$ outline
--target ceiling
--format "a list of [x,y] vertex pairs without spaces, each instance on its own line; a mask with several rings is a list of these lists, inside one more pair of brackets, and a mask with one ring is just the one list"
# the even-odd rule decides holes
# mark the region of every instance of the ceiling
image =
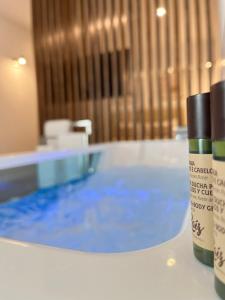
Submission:
[[12,21],[17,23],[27,29],[31,29],[31,0],[0,0],[0,15]]

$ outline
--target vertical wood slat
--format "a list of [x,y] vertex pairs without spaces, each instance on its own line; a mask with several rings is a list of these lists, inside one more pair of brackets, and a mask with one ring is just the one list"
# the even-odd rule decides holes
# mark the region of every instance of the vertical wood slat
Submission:
[[115,127],[115,115],[114,102],[112,98],[112,91],[113,87],[112,76],[113,70],[112,72],[113,59],[111,55],[109,55],[113,53],[113,48],[112,29],[111,31],[112,23],[112,15],[111,8],[112,4],[111,1],[104,0],[105,15],[105,19],[103,21],[105,33],[106,43],[106,58],[108,70],[107,71],[107,76],[106,81],[108,78],[108,95],[107,93],[108,99],[108,105],[109,125],[110,130],[109,135],[110,133],[109,138],[110,141],[115,140],[115,136],[116,132]]
[[119,107],[120,103],[119,102],[119,76],[118,78],[119,72],[119,59],[118,55],[119,45],[118,34],[119,18],[118,13],[117,0],[112,0],[111,3],[111,27],[112,45],[113,49],[111,54],[111,60],[112,74],[115,74],[112,78],[112,95],[111,100],[113,103],[113,117],[115,129],[115,133],[114,140],[120,140],[120,112]]
[[120,93],[118,97],[119,107],[119,127],[118,125],[119,133],[119,139],[121,140],[125,140],[126,138],[127,123],[126,100],[126,91],[125,87],[126,75],[126,51],[124,38],[123,31],[123,26],[124,26],[126,22],[126,18],[124,14],[124,1],[116,0],[116,9],[118,17],[118,25],[116,29],[117,33],[116,46],[119,53],[117,63],[118,61],[118,73],[120,78],[118,78],[118,82],[120,86],[119,91],[121,94]]
[[68,117],[70,119],[74,119],[73,100],[73,90],[71,68],[72,61],[70,57],[70,43],[71,25],[69,15],[70,7],[70,3],[71,2],[67,1],[63,4],[64,3],[60,2],[60,6],[62,13],[62,23],[65,24],[64,33],[65,37],[65,41],[63,44],[63,54],[64,60],[63,58],[64,67],[65,83],[66,97],[65,101],[66,105],[66,108],[65,117]]
[[186,36],[187,32],[186,27],[186,15],[185,4],[185,0],[178,0],[177,2],[178,16],[178,21],[179,27],[178,29],[179,33],[179,37],[178,41],[179,45],[179,57],[180,61],[179,66],[179,79],[180,79],[179,83],[180,97],[179,101],[180,105],[179,104],[180,112],[179,110],[180,119],[180,123],[181,125],[186,124],[186,99],[188,96],[188,88],[187,81],[188,81],[187,74],[188,76],[187,68],[188,70],[187,61],[187,46],[186,42],[187,40]]
[[38,22],[39,7],[38,3],[33,1],[31,6],[31,10],[33,18],[32,19],[33,38],[33,42],[35,45],[34,49],[35,61],[35,65],[37,81],[39,83],[37,86],[38,103],[39,123],[39,129],[40,133],[42,130],[42,126],[44,118],[43,101],[44,97],[43,82],[41,75],[43,71],[42,64],[41,56],[42,52],[40,45],[41,34],[40,33],[40,25],[39,27],[37,26]]
[[200,92],[202,88],[201,63],[201,53],[202,47],[200,39],[201,38],[200,35],[200,16],[199,18],[200,12],[200,2],[198,1],[194,1],[195,9],[195,15],[196,23],[197,27],[195,28],[197,39],[196,43],[197,45],[197,64],[198,72],[199,86],[199,90]]
[[140,14],[140,2],[137,0],[131,0],[130,6],[131,22],[131,42],[132,64],[132,76],[133,78],[132,82],[133,88],[133,100],[134,116],[133,120],[134,124],[134,137],[137,139],[142,139],[144,135],[144,131],[143,112],[143,105],[142,82],[142,78],[143,76],[141,68],[142,66],[142,59],[140,53],[142,49],[141,41],[140,26],[141,26],[140,21],[139,12]]
[[211,0],[209,2],[209,21],[211,25],[211,32],[210,41],[213,46],[211,49],[212,53],[210,54],[212,55],[211,60],[213,62],[212,73],[212,84],[216,82],[221,75],[221,51],[220,38],[218,37],[219,29],[219,17],[218,0],[213,1]]
[[135,123],[136,134],[136,138],[138,139],[142,139],[143,138],[144,124],[142,121],[143,115],[143,105],[141,91],[141,78],[142,74],[141,65],[140,49],[141,51],[140,34],[140,28],[139,15],[140,5],[139,7],[140,2],[137,0],[133,0],[131,5],[132,11],[132,30],[133,52],[133,73],[134,79],[133,83],[134,87],[134,94],[133,96],[135,100],[135,109],[136,107],[135,116],[136,125]]
[[44,69],[46,77],[45,78],[45,84],[46,90],[45,88],[46,96],[45,100],[46,112],[46,117],[48,118],[52,116],[54,117],[53,107],[52,90],[51,66],[50,64],[49,47],[47,42],[48,30],[48,18],[47,11],[48,13],[47,6],[47,2],[45,1],[40,1],[41,4],[43,9],[41,13],[42,15],[42,31],[43,37],[42,41],[43,49],[43,59],[45,68]]
[[[38,89],[40,120],[41,129],[46,119],[59,118],[81,119],[88,118],[93,122],[93,132],[92,142],[96,142],[129,139],[164,138],[172,137],[172,133],[177,125],[184,126],[186,122],[186,99],[188,95],[208,90],[210,84],[220,79],[220,54],[218,14],[216,7],[218,0],[73,0],[33,0],[33,16],[34,36]],[[160,18],[156,16],[156,10],[158,6],[166,7],[166,16]]]
[[99,17],[96,24],[97,28],[99,32],[100,44],[100,48],[102,75],[102,89],[104,96],[102,99],[103,126],[102,131],[103,129],[103,134],[104,138],[103,141],[109,141],[111,136],[110,132],[111,132],[110,120],[109,97],[109,62],[108,58],[107,39],[107,30],[105,27],[105,22],[106,17],[105,12],[106,14],[104,0],[98,0],[99,12]]
[[[160,40],[160,29],[162,21],[161,19],[156,17],[156,39],[157,43],[156,45],[158,54],[157,57],[157,79],[158,99],[158,103],[159,117],[158,121],[159,133],[159,137],[162,138],[164,133],[163,126],[163,94],[164,86],[162,78],[164,74],[163,75],[164,72],[162,71],[163,67],[163,64],[162,59],[164,58],[163,55],[163,45],[161,45],[162,41],[164,41],[165,40]],[[156,3],[156,7],[160,7],[160,0],[157,0]]]
[[131,94],[129,107],[131,119],[130,120],[130,124],[131,138],[136,140],[137,138],[137,115],[136,117],[137,111],[136,92],[135,71],[134,42],[134,24],[133,26],[134,20],[134,16],[133,11],[134,1],[136,0],[127,0],[128,4],[129,24],[129,32],[130,48],[131,54],[129,70],[130,74],[130,90]]
[[56,88],[58,87],[58,82],[56,82],[56,77],[58,73],[56,70],[57,66],[57,59],[53,58],[55,57],[55,47],[53,47],[54,39],[55,28],[54,27],[54,16],[53,9],[48,6],[50,6],[50,2],[49,1],[45,1],[45,21],[48,26],[46,29],[44,36],[45,45],[47,45],[49,56],[49,60],[50,78],[51,84],[52,96],[51,103],[52,101],[51,113],[51,117],[54,118],[57,116],[57,109],[56,104],[58,103],[57,95],[58,97],[60,90]]
[[137,17],[136,15],[137,21],[137,30],[138,32],[137,37],[138,35],[137,42],[137,57],[138,65],[137,69],[138,79],[138,102],[140,102],[139,123],[140,123],[139,128],[140,126],[140,139],[144,139],[146,134],[146,130],[145,126],[146,122],[145,123],[144,105],[143,80],[144,82],[143,63],[143,54],[144,50],[143,46],[142,41],[146,37],[141,34],[142,30],[142,24],[141,20],[142,20],[141,2],[137,0],[136,3]]
[[190,78],[193,78],[190,80],[191,86],[191,94],[197,94],[200,89],[199,85],[199,81],[198,68],[197,69],[198,63],[198,50],[197,37],[196,33],[197,23],[195,9],[195,0],[190,0],[189,3],[189,8],[190,12],[189,16],[189,20],[193,21],[189,23],[190,29],[190,53],[191,51],[190,58],[191,58],[190,65],[190,70],[191,68],[190,74]]
[[200,38],[201,40],[200,45],[202,45],[201,53],[200,58],[200,70],[202,77],[201,91],[203,92],[207,92],[209,88],[208,88],[210,84],[209,77],[209,69],[211,69],[210,63],[212,63],[209,58],[208,52],[209,53],[207,38],[208,33],[207,30],[207,6],[206,0],[202,0],[204,1],[199,2],[199,15],[198,17],[200,25]]
[[154,138],[160,138],[160,111],[159,104],[160,98],[158,86],[158,56],[156,27],[156,14],[155,16],[157,6],[155,1],[150,1],[150,24],[151,32],[150,51],[151,55],[150,56],[151,66],[150,75],[150,79],[152,82],[153,114],[153,122]]
[[94,28],[92,23],[88,21],[92,21],[92,17],[90,12],[91,10],[90,3],[87,1],[83,1],[79,3],[83,6],[81,7],[82,15],[82,21],[81,25],[85,33],[83,35],[83,54],[82,58],[84,61],[86,78],[85,89],[87,92],[87,100],[83,99],[84,102],[86,102],[87,113],[84,118],[90,118],[94,126],[93,130],[94,132],[93,141],[97,141],[97,131],[98,129],[96,119],[97,121],[97,111],[95,99],[95,81],[94,76],[95,78],[94,69],[94,57],[92,49],[93,48],[92,43],[92,36]]
[[177,107],[177,112],[178,125],[180,126],[182,125],[181,106],[181,102],[180,104],[181,99],[180,86],[180,59],[179,42],[179,38],[180,38],[179,34],[180,34],[179,30],[178,15],[179,11],[178,8],[179,0],[173,0],[174,4],[174,12],[175,20],[174,24],[175,28],[175,35],[176,39],[175,44],[175,51],[176,55],[175,62],[175,69],[177,85],[177,101],[176,99]]
[[[95,27],[97,39],[97,44],[95,54],[97,67],[98,85],[98,89],[99,89],[97,94],[100,119],[99,123],[101,136],[100,139],[102,141],[107,141],[106,119],[105,118],[104,111],[105,107],[104,102],[104,83],[102,75],[103,71],[103,61],[102,56],[104,52],[103,47],[103,43],[104,36],[102,33],[102,18],[104,18],[103,11],[102,2],[101,4],[99,0],[95,0],[95,6],[94,11],[95,9],[94,15],[95,13]],[[99,29],[99,24],[101,25]]]
[[70,88],[69,86],[70,92],[69,97],[69,101],[67,109],[68,113],[68,117],[73,120],[76,119],[75,99],[77,99],[77,93],[75,89],[75,86],[77,86],[77,82],[73,79],[77,76],[76,75],[74,71],[76,67],[75,62],[76,52],[72,50],[72,45],[75,37],[76,40],[74,29],[74,23],[75,23],[72,17],[72,13],[73,7],[74,9],[73,2],[69,0],[67,4],[67,7],[66,12],[64,17],[67,18],[67,22],[68,26],[66,34],[67,42],[67,66],[68,74],[70,82]]
[[78,49],[79,49],[78,56],[78,69],[77,71],[79,75],[80,83],[80,97],[79,101],[80,109],[80,119],[84,119],[85,117],[85,112],[86,108],[85,107],[85,103],[87,99],[86,90],[87,82],[86,69],[85,48],[84,46],[85,36],[87,33],[87,29],[84,25],[82,13],[83,6],[83,2],[82,0],[78,0],[76,1],[77,17],[79,26],[81,30],[81,35],[79,40]]
[[56,22],[55,23],[55,33],[56,47],[56,51],[58,67],[59,91],[59,102],[55,105],[58,109],[57,115],[61,118],[65,118],[66,116],[66,83],[64,71],[64,48],[65,42],[64,25],[62,22],[62,16],[60,6],[60,0],[54,0],[55,6],[54,4],[55,12],[54,10]]
[[166,35],[165,40],[166,46],[166,54],[165,52],[166,60],[166,77],[167,97],[168,104],[167,111],[167,130],[168,138],[172,138],[172,128],[173,128],[172,124],[173,120],[172,109],[172,93],[169,91],[172,90],[172,80],[171,76],[173,73],[173,61],[172,54],[173,56],[173,51],[170,46],[171,31],[170,30],[170,12],[169,8],[168,1],[166,1],[165,5],[167,12],[167,14],[165,22],[165,29]]
[[[207,17],[206,15],[207,23],[207,30],[209,37],[212,37],[212,25],[210,20],[211,20],[210,4],[210,0],[206,0],[206,11]],[[211,38],[209,39],[207,39],[208,53],[208,61],[213,60],[212,51],[213,46],[212,42],[213,42]],[[209,71],[209,84],[211,87],[212,83],[212,68],[210,68]],[[218,6],[218,3],[217,4]]]
[[111,86],[110,91],[110,97],[111,106],[110,104],[111,110],[111,116],[112,136],[112,140],[117,140],[118,138],[118,115],[117,94],[118,85],[117,82],[117,57],[115,41],[114,19],[114,6],[115,0],[110,0],[112,1],[107,1],[107,6],[108,14],[106,28],[107,26],[108,32],[107,30],[109,45],[108,43],[109,49],[108,47],[109,53],[109,71],[110,77],[109,77],[111,82],[110,85]]
[[35,58],[36,75],[38,84],[37,83],[38,101],[39,123],[39,130],[42,135],[43,128],[43,125],[46,119],[47,119],[46,115],[45,106],[45,84],[43,55],[42,44],[42,38],[43,38],[40,24],[39,24],[41,16],[41,8],[40,1],[33,1],[32,4],[32,12],[33,18],[32,22],[33,26],[34,40],[35,48],[34,46],[35,56],[36,60]]
[[151,134],[150,130],[151,130],[150,122],[151,118],[150,97],[150,90],[151,88],[149,84],[149,69],[150,71],[149,63],[149,46],[148,15],[147,10],[148,12],[148,0],[144,0],[139,3],[139,15],[138,13],[140,31],[139,38],[140,44],[141,62],[140,66],[141,70],[141,98],[143,99],[142,110],[142,121],[143,131],[142,129],[143,134],[142,138],[147,139],[151,138]]
[[95,87],[95,95],[94,102],[96,114],[96,118],[95,121],[97,128],[97,137],[96,135],[97,140],[102,140],[102,117],[101,96],[101,92],[100,73],[100,69],[99,48],[99,43],[98,32],[96,26],[96,5],[95,0],[88,1],[89,5],[90,16],[89,21],[90,21],[89,25],[88,30],[90,33],[91,46],[92,50],[93,64],[94,77]]
[[154,114],[153,95],[153,87],[152,74],[151,69],[152,71],[151,54],[150,56],[151,50],[151,40],[152,34],[151,30],[150,11],[150,1],[146,0],[146,8],[145,6],[146,12],[146,28],[147,26],[146,35],[147,33],[146,40],[147,40],[146,47],[147,56],[146,60],[146,64],[147,68],[146,73],[147,85],[146,87],[147,95],[149,103],[149,109],[147,112],[149,115],[150,136],[151,139],[154,139]]
[[[166,22],[167,16],[163,17],[165,18],[158,18],[159,34],[159,59],[160,63],[159,68],[159,83],[161,94],[160,92],[161,98],[161,103],[162,103],[161,107],[162,113],[161,111],[162,135],[161,137],[166,138],[170,137],[169,136],[168,128],[169,126],[168,115],[169,110],[168,87],[167,77],[168,65],[168,55],[169,49],[167,49],[166,40],[167,33],[166,32]],[[159,1],[158,2],[158,7],[166,7],[166,5],[165,1],[161,0]]]
[[72,85],[73,101],[73,105],[71,109],[74,109],[74,118],[75,120],[79,118],[80,114],[79,97],[79,79],[77,70],[78,68],[78,62],[77,64],[78,59],[78,55],[77,46],[79,37],[81,33],[81,30],[77,22],[76,13],[75,15],[76,10],[76,6],[74,1],[73,0],[69,0],[70,2],[70,6],[69,4],[70,9],[69,14],[71,27],[70,32],[70,49],[71,67]]
[[129,59],[129,54],[126,52],[129,48],[129,44],[126,39],[128,36],[127,30],[128,24],[128,14],[126,10],[126,0],[124,0],[120,1],[121,18],[120,22],[121,36],[122,60],[121,65],[123,80],[123,89],[122,89],[124,97],[123,96],[124,106],[124,132],[123,139],[127,140],[129,137],[128,116],[128,97],[129,99],[128,90],[129,85],[128,82],[129,77],[128,74],[128,68],[127,59]]
[[112,132],[113,130],[111,125],[112,123],[111,105],[110,92],[110,79],[109,81],[110,75],[110,59],[109,55],[110,49],[108,33],[110,24],[109,18],[110,18],[107,7],[107,0],[101,0],[102,2],[103,13],[102,26],[101,26],[104,38],[103,37],[104,44],[103,63],[103,67],[104,87],[105,99],[105,103],[104,107],[105,107],[106,116],[108,117],[108,121],[106,124],[108,130],[107,131],[108,135],[107,136],[107,140],[110,141],[112,140],[112,136],[113,136]]
[[186,20],[187,36],[186,34],[187,42],[186,40],[187,46],[187,65],[188,83],[187,81],[188,89],[188,95],[191,95],[191,79],[190,81],[191,75],[191,45],[190,27],[190,23],[189,21],[191,17],[190,12],[190,4],[189,0],[186,0],[185,4],[186,16]]
[[129,57],[127,63],[127,71],[126,90],[126,94],[127,120],[127,139],[130,140],[135,139],[134,132],[134,115],[135,109],[133,105],[133,92],[132,85],[133,87],[132,65],[133,67],[132,58],[132,54],[131,47],[132,43],[131,36],[131,19],[132,17],[130,13],[130,0],[124,0],[124,11],[126,12],[127,18],[127,22],[126,27],[123,27],[124,31],[124,39],[126,47],[130,52],[129,53]]

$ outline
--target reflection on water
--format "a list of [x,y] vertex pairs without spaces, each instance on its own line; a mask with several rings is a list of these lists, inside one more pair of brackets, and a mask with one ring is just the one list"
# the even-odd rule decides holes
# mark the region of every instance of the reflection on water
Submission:
[[88,176],[96,171],[99,163],[99,160],[101,156],[100,152],[93,153],[73,156],[71,156],[64,159],[50,160],[44,161],[36,165],[31,165],[3,170],[0,170],[0,202],[4,202],[10,200],[8,199],[17,198],[26,195],[33,192],[38,189],[42,188],[46,188],[61,184],[70,181],[75,180],[79,180]]
[[45,161],[37,165],[38,183],[38,188],[45,188],[53,186],[74,180],[78,180],[83,178],[95,172],[98,165],[98,161],[100,157],[100,153],[95,153],[93,154],[88,154],[75,156],[66,158],[62,160]]
[[[95,170],[97,157],[91,159],[92,163],[87,163],[86,159],[74,162],[66,161],[62,169],[61,163],[38,169],[48,182],[49,186],[66,178],[72,181],[58,185],[40,189],[33,193],[18,200],[10,201],[0,206],[0,236],[58,247],[97,252],[120,252],[141,249],[157,245],[177,235],[182,225],[188,204],[187,175],[183,169],[155,168],[141,166],[133,167],[119,167],[97,172],[90,176],[79,176],[85,170]],[[75,167],[80,170],[75,177],[71,178],[72,171]],[[42,175],[39,179],[40,184],[44,183]]]

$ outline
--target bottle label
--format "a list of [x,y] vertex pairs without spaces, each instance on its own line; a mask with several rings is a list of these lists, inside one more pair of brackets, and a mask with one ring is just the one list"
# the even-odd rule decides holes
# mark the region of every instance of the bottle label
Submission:
[[213,251],[214,247],[213,226],[213,207],[212,184],[212,154],[189,154],[189,162],[190,184],[191,202],[192,222],[192,226],[193,242],[200,247],[208,250]]
[[225,284],[225,162],[213,160],[213,189],[214,211],[214,236],[215,240],[214,257],[214,268],[216,276]]

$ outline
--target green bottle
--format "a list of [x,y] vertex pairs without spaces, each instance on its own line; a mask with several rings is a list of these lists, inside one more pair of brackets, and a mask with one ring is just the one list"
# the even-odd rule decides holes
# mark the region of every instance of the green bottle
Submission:
[[214,257],[213,248],[214,250],[213,223],[213,207],[212,184],[212,154],[211,131],[210,108],[210,93],[204,93],[188,97],[187,102],[188,140],[189,138],[189,163],[190,185],[191,204],[192,222],[193,249],[195,257],[204,264],[213,267]]
[[225,81],[221,81],[212,86],[211,91],[211,111],[212,129],[213,151],[213,191],[214,213],[214,238],[215,242],[214,255],[215,288],[219,296],[223,299],[225,299]]

